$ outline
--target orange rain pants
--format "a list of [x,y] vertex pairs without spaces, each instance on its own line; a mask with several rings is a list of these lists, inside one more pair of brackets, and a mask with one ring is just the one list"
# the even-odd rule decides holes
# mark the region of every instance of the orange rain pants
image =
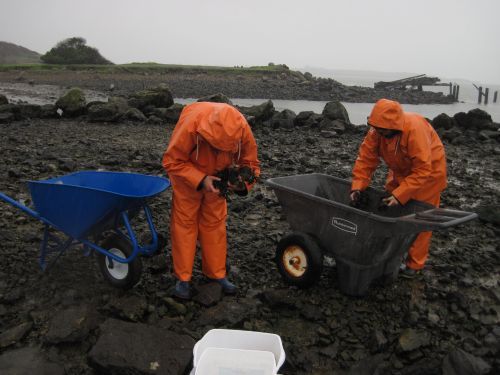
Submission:
[[[368,119],[368,124],[372,126],[368,132],[361,146],[353,171],[353,178],[351,190],[364,190],[369,186],[373,173],[383,158],[389,169],[386,184],[386,190],[390,193],[403,205],[411,199],[423,201],[435,206],[439,206],[441,191],[447,186],[446,165],[446,160],[443,146],[436,132],[423,116],[413,113],[403,112],[399,103],[385,99],[381,99],[375,105]],[[406,266],[413,269],[422,269],[428,256],[431,232],[424,232],[419,235],[410,248]],[[377,133],[374,127],[398,131],[397,135],[391,138],[386,138]]]
[[[200,187],[204,178],[233,165],[250,167],[257,177],[260,173],[256,143],[248,123],[240,112],[232,106],[222,103],[200,102],[188,105],[184,108],[173,132],[167,149],[163,157],[163,166],[167,172],[172,183],[173,193],[170,225],[174,273],[179,280],[187,282],[191,279],[197,240],[201,244],[203,273],[210,278],[219,279],[226,276],[225,264],[227,251],[226,234],[226,222],[227,210],[226,199],[213,192],[206,192]],[[252,187],[247,184],[247,190]]]

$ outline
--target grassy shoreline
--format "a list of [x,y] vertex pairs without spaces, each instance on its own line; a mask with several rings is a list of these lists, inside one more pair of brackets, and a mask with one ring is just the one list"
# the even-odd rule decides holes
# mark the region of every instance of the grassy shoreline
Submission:
[[273,74],[287,72],[291,72],[288,68],[282,65],[263,66],[241,67],[208,66],[202,65],[186,65],[168,64],[146,63],[132,63],[128,64],[99,65],[85,64],[58,65],[54,64],[0,64],[0,72],[17,71],[34,71],[41,72],[48,71],[52,72],[63,71],[93,71],[103,73],[136,73],[149,72],[162,73],[197,72],[231,74]]

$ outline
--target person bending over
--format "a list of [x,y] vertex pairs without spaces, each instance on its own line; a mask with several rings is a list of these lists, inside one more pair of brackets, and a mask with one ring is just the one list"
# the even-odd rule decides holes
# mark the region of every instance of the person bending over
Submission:
[[[226,232],[227,203],[224,197],[219,194],[216,173],[229,167],[249,167],[256,177],[260,174],[256,143],[250,127],[242,114],[234,107],[224,103],[198,102],[186,106],[183,110],[173,132],[167,149],[164,154],[162,163],[171,181],[173,189],[170,227],[174,276],[178,279],[173,296],[184,299],[191,299],[191,281],[197,240],[201,246],[202,258],[202,271],[209,279],[216,280],[222,287],[226,294],[236,294],[236,286],[227,279],[226,270],[227,243]],[[252,184],[244,182],[228,186],[240,195],[246,195]]]
[[[381,158],[386,163],[389,169],[385,187],[390,196],[384,199],[384,203],[388,206],[404,205],[411,199],[422,201],[438,207],[440,202],[440,195],[447,185],[446,162],[444,147],[439,137],[433,128],[423,116],[415,113],[404,112],[401,105],[397,102],[381,98],[374,106],[368,120],[369,129],[360,147],[357,159],[354,166],[350,197],[351,201],[356,201],[360,196],[360,192],[369,186],[373,173],[379,164]],[[421,232],[410,248],[405,262],[401,268],[402,276],[411,278],[423,268],[428,257],[430,241],[432,232]]]

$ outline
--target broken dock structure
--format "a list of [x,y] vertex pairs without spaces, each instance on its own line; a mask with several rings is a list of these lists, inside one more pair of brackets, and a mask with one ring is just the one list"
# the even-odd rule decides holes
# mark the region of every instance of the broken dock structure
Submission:
[[374,85],[375,90],[376,89],[409,90],[414,90],[423,91],[423,86],[449,86],[449,95],[454,97],[458,101],[459,90],[460,86],[451,82],[447,83],[440,82],[440,79],[437,77],[430,77],[425,74],[415,76],[409,77],[387,82],[383,81],[376,82]]

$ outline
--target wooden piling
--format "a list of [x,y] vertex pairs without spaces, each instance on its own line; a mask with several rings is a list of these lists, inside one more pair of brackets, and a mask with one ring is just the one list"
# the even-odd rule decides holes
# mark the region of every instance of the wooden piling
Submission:
[[459,91],[460,87],[461,86],[457,85],[456,86],[455,100],[457,100],[458,102],[459,96]]
[[478,104],[481,104],[482,102],[482,97],[483,93],[482,91],[482,87],[481,85],[478,89]]
[[498,91],[495,91],[494,94],[493,99],[493,103],[496,103],[497,101]]
[[453,86],[451,82],[449,84],[449,93],[450,97],[451,95],[455,96],[454,95],[452,91],[452,86]]
[[484,104],[486,105],[488,104],[489,88],[485,88],[484,99]]

